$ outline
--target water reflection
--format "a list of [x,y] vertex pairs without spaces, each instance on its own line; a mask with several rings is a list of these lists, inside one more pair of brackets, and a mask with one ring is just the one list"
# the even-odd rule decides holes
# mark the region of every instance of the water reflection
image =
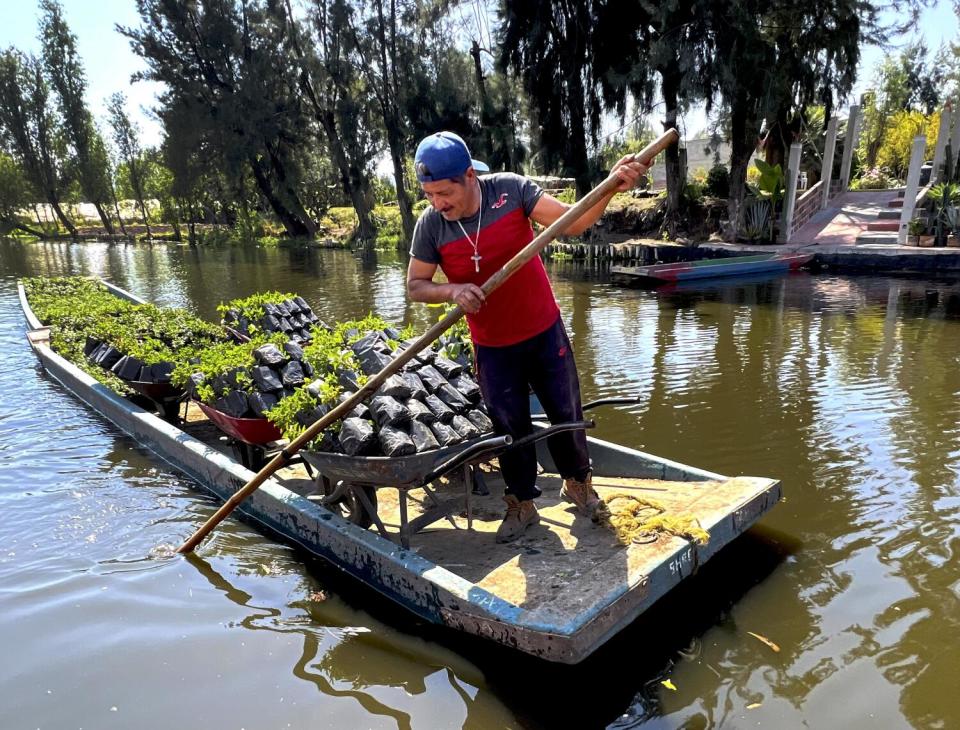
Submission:
[[[473,728],[505,727],[511,723],[511,716],[486,688],[479,672],[459,656],[437,645],[378,623],[369,615],[351,608],[335,595],[319,587],[313,579],[305,577],[296,593],[299,597],[285,608],[253,605],[251,594],[234,585],[207,560],[192,553],[184,559],[213,587],[238,606],[250,611],[238,624],[246,630],[271,632],[296,636],[302,641],[302,652],[292,671],[297,678],[313,685],[326,698],[351,699],[363,710],[364,722],[376,717],[386,718],[399,730],[439,726]],[[233,570],[245,571],[242,566],[232,566]]]
[[[640,397],[635,406],[596,410],[596,435],[720,473],[778,476],[787,498],[754,530],[707,564],[696,577],[578,668],[552,666],[415,622],[346,583],[331,583],[323,569],[288,560],[280,547],[241,527],[217,538],[210,550],[226,579],[195,569],[243,612],[235,625],[245,631],[287,634],[297,642],[296,658],[280,668],[308,685],[336,721],[407,728],[435,717],[434,726],[619,727],[804,726],[952,727],[960,722],[952,685],[960,653],[960,377],[960,284],[949,281],[805,274],[650,291],[611,288],[602,268],[563,263],[549,266],[577,355],[585,399],[627,394]],[[24,621],[45,605],[72,600],[67,587],[77,571],[122,572],[110,559],[129,560],[197,523],[212,505],[162,481],[158,498],[154,458],[70,399],[32,367],[0,371],[0,386],[15,394],[0,405],[0,499],[6,508],[0,538],[26,559],[27,570],[0,554],[0,578],[16,584],[12,615]],[[18,274],[100,274],[148,299],[184,306],[212,320],[219,302],[267,289],[297,291],[330,319],[361,316],[370,311],[424,328],[436,315],[403,297],[404,258],[391,253],[278,249],[0,244],[0,344],[20,360],[26,357],[12,283]],[[284,570],[298,582],[291,598],[252,599],[241,583],[260,580]],[[45,589],[29,607],[20,594],[34,587]],[[228,634],[214,642],[229,652],[237,641]],[[781,647],[776,653],[747,632],[767,637]],[[327,600],[312,600],[321,574]],[[100,602],[87,615],[112,614]],[[54,535],[49,548],[34,535]],[[100,543],[82,542],[95,531]],[[350,607],[358,599],[369,612]]]

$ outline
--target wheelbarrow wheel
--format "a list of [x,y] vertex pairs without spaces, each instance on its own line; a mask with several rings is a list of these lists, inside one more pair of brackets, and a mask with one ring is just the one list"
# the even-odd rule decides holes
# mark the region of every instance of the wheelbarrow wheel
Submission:
[[[373,486],[355,485],[349,485],[347,489],[343,489],[340,497],[332,502],[325,500],[324,504],[330,509],[338,514],[348,521],[365,529],[372,525],[377,506],[376,490]],[[324,479],[323,484],[324,496],[329,496],[337,492],[337,486]],[[372,515],[368,510],[358,495],[358,490],[362,490],[364,495],[374,511]]]

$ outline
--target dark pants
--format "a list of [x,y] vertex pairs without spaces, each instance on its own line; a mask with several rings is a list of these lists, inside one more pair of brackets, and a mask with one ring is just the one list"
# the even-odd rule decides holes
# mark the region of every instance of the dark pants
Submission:
[[[554,424],[582,420],[580,388],[573,352],[560,316],[545,332],[519,343],[503,347],[475,346],[478,381],[497,434],[509,434],[516,439],[532,433],[529,397],[530,386],[538,397],[549,420]],[[521,501],[534,498],[542,494],[535,484],[537,466],[535,445],[501,454],[499,461],[508,494],[513,494]],[[549,450],[562,477],[583,480],[591,470],[585,433],[581,430],[558,434],[546,440]]]

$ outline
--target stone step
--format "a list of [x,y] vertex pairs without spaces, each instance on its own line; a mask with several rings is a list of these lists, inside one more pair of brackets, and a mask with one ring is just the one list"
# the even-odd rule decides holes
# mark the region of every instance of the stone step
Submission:
[[899,231],[900,225],[900,220],[876,220],[868,223],[867,228],[868,231]]
[[888,201],[888,207],[893,208],[902,208],[904,202],[902,198],[892,200]]
[[864,232],[857,237],[856,242],[858,245],[867,244],[876,244],[896,245],[898,241],[898,237],[896,232]]
[[892,209],[884,209],[878,211],[878,217],[881,219],[895,219],[899,220],[902,214],[902,210]]

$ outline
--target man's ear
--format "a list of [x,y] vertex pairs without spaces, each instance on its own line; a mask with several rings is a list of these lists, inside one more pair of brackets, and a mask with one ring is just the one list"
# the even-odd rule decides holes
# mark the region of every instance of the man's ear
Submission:
[[464,181],[466,185],[472,185],[477,179],[477,173],[471,165],[466,171],[464,177]]

